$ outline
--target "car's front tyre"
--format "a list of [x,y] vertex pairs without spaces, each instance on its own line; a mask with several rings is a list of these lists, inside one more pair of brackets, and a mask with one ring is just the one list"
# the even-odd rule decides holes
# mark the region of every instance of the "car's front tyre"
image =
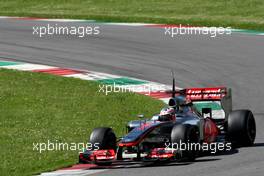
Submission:
[[[92,144],[93,148],[93,150],[112,150],[116,151],[116,136],[112,129],[107,127],[98,127],[100,128],[95,128],[92,132],[90,136],[90,143]],[[107,166],[112,164],[113,163],[108,161],[106,162],[98,162],[95,164],[100,165]]]
[[[186,145],[186,146],[192,143],[193,143],[197,144],[199,141],[199,131],[197,127],[189,124],[180,124],[174,126],[171,132],[171,139],[172,145],[178,144],[177,145],[179,148],[181,143]],[[198,150],[187,147],[186,148],[185,150],[179,150],[179,151],[181,155],[181,160],[184,161],[194,161],[197,155],[197,151]]]

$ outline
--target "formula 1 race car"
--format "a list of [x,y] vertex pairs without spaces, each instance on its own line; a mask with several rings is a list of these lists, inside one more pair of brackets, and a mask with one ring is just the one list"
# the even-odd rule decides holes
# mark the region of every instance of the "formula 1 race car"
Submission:
[[[162,109],[160,114],[155,115],[150,119],[138,120],[132,121],[127,124],[127,134],[118,140],[113,130],[107,127],[100,127],[93,130],[90,136],[90,143],[97,147],[87,150],[79,154],[79,163],[94,163],[98,165],[110,165],[115,161],[133,160],[142,161],[193,161],[202,148],[191,147],[185,147],[191,144],[203,146],[204,145],[214,143],[222,143],[229,148],[228,143],[234,147],[252,146],[254,142],[256,134],[256,126],[253,114],[250,110],[238,110],[232,111],[232,101],[231,90],[225,87],[203,88],[189,88],[176,91],[173,83],[172,98],[169,99],[168,107]],[[179,149],[180,144],[186,144],[184,149]]]

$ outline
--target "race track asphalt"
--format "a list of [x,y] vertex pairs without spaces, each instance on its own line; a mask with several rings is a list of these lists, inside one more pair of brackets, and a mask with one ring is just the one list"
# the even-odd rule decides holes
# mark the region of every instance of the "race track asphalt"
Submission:
[[[100,26],[100,35],[81,38],[74,36],[56,36],[40,38],[33,34],[32,26],[48,24],[44,22],[26,20],[0,19],[0,58],[8,60],[22,61],[56,66],[82,69],[102,72],[134,77],[169,84],[171,83],[171,69],[175,71],[176,84],[180,87],[207,86],[227,86],[233,88],[233,99],[234,109],[241,109],[245,108],[253,110],[257,123],[257,130],[256,145],[252,147],[237,149],[239,150],[223,155],[202,157],[193,163],[140,167],[112,169],[96,175],[111,175],[115,176],[122,175],[130,176],[143,175],[149,176],[153,175],[190,176],[262,176],[264,172],[264,100],[264,36],[260,36],[244,34],[235,34],[213,38],[208,36],[188,35],[179,36],[172,38],[164,35],[164,30],[160,28],[146,27],[121,26],[105,24],[89,23],[57,23],[60,25],[85,25]],[[55,24],[53,21],[48,23]]]

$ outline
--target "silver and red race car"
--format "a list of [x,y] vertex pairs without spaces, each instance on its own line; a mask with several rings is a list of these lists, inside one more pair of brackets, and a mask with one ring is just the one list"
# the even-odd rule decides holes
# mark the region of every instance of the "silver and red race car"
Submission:
[[[107,127],[100,127],[93,130],[90,136],[90,143],[94,146],[92,150],[87,150],[79,154],[79,163],[94,163],[98,165],[110,165],[116,161],[136,160],[141,161],[193,161],[204,148],[202,147],[212,144],[219,144],[224,150],[236,147],[251,146],[254,142],[256,134],[256,126],[253,114],[250,110],[232,110],[232,100],[231,89],[224,87],[202,88],[189,88],[176,91],[173,84],[172,96],[166,108],[162,110],[160,114],[155,115],[150,119],[143,119],[131,121],[127,125],[127,134],[118,139],[112,129]],[[183,148],[180,146],[186,146]]]

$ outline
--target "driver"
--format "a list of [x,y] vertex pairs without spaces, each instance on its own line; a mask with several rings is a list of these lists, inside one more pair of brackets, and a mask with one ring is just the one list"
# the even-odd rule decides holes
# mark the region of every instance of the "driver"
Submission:
[[186,113],[186,112],[190,111],[190,106],[189,106],[191,102],[191,101],[184,96],[177,96],[176,98],[175,96],[176,103],[174,107],[173,108],[175,109],[176,113]]
[[163,108],[160,113],[159,117],[159,121],[172,121],[176,119],[175,113],[175,109],[170,107],[165,107],[167,108]]

